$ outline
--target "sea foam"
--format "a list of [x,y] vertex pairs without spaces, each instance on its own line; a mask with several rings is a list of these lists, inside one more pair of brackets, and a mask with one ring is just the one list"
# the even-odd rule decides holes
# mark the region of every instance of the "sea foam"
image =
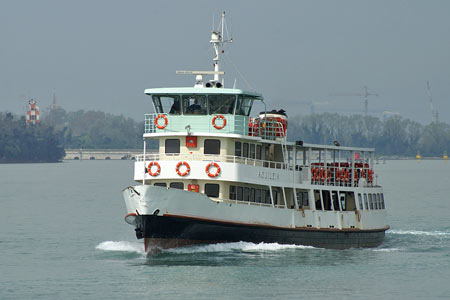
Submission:
[[281,250],[290,249],[304,249],[315,248],[311,246],[291,245],[289,244],[287,245],[275,243],[257,243],[259,244],[248,242],[234,242],[232,243],[221,243],[205,245],[201,245],[179,248],[170,249],[169,252],[176,253],[197,253],[220,252],[230,252],[234,251],[253,252],[277,251]]
[[413,235],[432,236],[449,236],[450,238],[450,232],[436,231],[427,231],[409,230],[389,230],[388,233],[402,235]]
[[96,249],[106,251],[128,252],[131,252],[141,254],[145,254],[144,247],[143,243],[136,242],[120,241],[106,241],[101,243],[96,246]]

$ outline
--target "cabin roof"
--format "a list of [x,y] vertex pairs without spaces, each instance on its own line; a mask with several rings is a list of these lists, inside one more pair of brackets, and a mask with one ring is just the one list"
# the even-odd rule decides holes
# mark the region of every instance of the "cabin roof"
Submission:
[[159,94],[218,94],[225,94],[244,95],[256,98],[260,100],[264,100],[262,94],[250,91],[245,91],[240,89],[220,88],[213,88],[191,87],[172,87],[170,88],[155,88],[145,89],[144,93],[148,95]]

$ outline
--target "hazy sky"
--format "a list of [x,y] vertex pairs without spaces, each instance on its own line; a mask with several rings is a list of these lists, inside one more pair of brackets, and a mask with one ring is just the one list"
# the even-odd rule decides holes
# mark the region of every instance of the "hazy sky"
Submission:
[[[363,113],[363,100],[358,97],[333,97],[330,93],[349,93],[362,92],[364,85],[381,96],[369,98],[369,113],[381,118],[383,111],[398,112],[404,117],[427,123],[432,121],[426,89],[426,80],[430,81],[434,106],[439,110],[440,120],[450,123],[450,1],[242,1],[19,1],[0,0],[0,110],[22,113],[29,98],[36,98],[42,110],[50,105],[54,89],[59,103],[66,110],[101,110],[143,120],[143,113],[151,111],[151,103],[143,93],[145,88],[194,85],[194,77],[174,74],[176,70],[212,70],[213,51],[209,43],[213,20],[218,21],[222,10],[232,19],[233,43],[226,48],[227,54],[253,88],[264,95],[269,108],[285,108],[290,116],[310,113],[310,102],[315,102],[315,112]],[[238,88],[249,89],[228,59],[224,59],[225,85],[231,87],[236,77]]]

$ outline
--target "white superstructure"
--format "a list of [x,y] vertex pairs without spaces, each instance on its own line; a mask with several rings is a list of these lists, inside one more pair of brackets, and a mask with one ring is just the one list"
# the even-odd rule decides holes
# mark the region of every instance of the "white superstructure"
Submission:
[[[144,153],[136,157],[134,179],[138,184],[123,190],[128,212],[125,220],[135,227],[137,237],[145,239],[146,250],[152,247],[173,247],[199,243],[237,241],[295,243],[323,247],[342,248],[380,245],[387,229],[384,196],[373,169],[374,148],[341,147],[337,141],[334,146],[308,144],[301,141],[288,142],[286,138],[288,127],[287,114],[282,110],[265,111],[255,114],[251,113],[253,106],[260,102],[265,108],[262,94],[236,89],[224,88],[220,81],[219,58],[223,41],[222,36],[224,20],[224,13],[222,19],[222,32],[213,31],[211,42],[215,48],[214,71],[179,71],[180,74],[197,75],[194,87],[148,89],[144,92],[151,97],[155,113],[145,115]],[[147,145],[150,140],[157,141],[158,146],[157,153],[148,153]],[[207,75],[214,75],[214,79],[205,84],[202,78]]]

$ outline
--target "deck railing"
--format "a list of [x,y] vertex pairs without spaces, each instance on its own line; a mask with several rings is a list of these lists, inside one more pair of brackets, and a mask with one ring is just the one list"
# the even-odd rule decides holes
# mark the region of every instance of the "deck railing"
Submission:
[[224,121],[215,119],[216,115],[180,115],[158,114],[145,114],[144,133],[186,132],[188,131],[196,133],[225,133],[238,134],[246,136],[255,136],[270,140],[274,140],[278,138],[284,139],[286,130],[283,124],[275,120],[263,120],[259,118],[252,118],[247,116],[237,115],[223,115],[226,123],[223,127]]
[[153,153],[151,154],[146,154],[144,159],[144,154],[136,155],[136,161],[147,161],[172,160],[178,160],[183,161],[183,160],[206,161],[223,162],[245,164],[245,165],[254,166],[264,167],[276,169],[290,169],[287,163],[263,160],[237,156],[229,155],[200,154],[196,154],[184,153],[183,154],[173,153],[167,154]]
[[317,185],[336,186],[356,187],[361,186],[366,186],[371,187],[376,185],[374,178],[375,176],[374,171],[368,165],[354,166],[353,173],[351,166],[339,166],[339,164],[335,166],[330,165],[325,167],[324,165],[314,165],[314,163],[311,167],[311,184]]

